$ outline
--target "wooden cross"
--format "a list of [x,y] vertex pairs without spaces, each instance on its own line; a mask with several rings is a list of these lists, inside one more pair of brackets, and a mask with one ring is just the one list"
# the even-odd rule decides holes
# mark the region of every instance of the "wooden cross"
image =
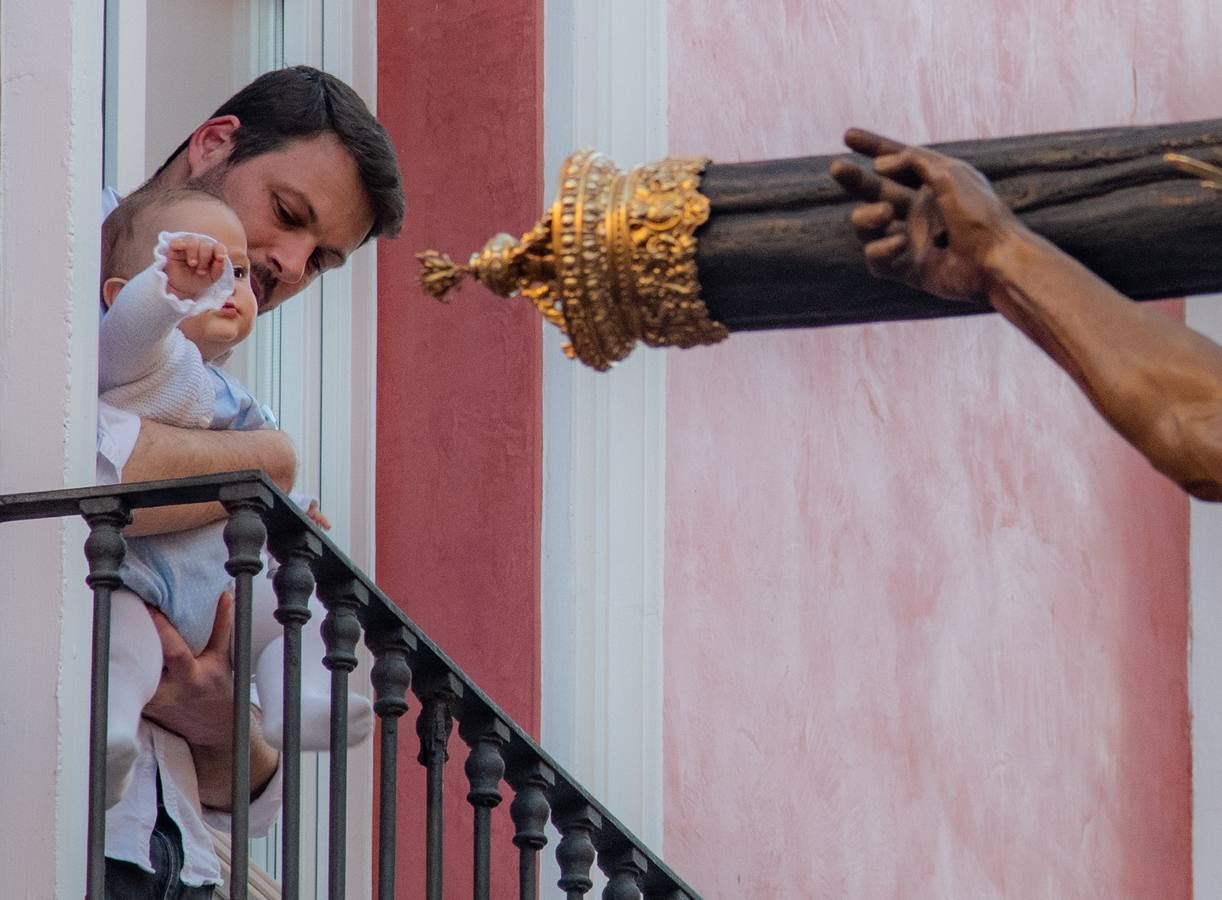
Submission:
[[[1222,119],[1176,125],[1106,129],[942,144],[934,148],[971,163],[990,179],[998,193],[1028,227],[1053,242],[1134,300],[1153,299],[1222,292],[1222,168]],[[697,259],[702,295],[712,317],[733,331],[936,317],[989,311],[987,306],[939,300],[898,284],[874,279],[865,271],[861,247],[847,221],[853,203],[826,172],[833,156],[708,166],[701,187],[713,206],[709,221],[698,233]]]
[[[470,275],[501,296],[521,295],[570,337],[569,353],[598,369],[610,368],[639,341],[655,346],[688,346],[715,342],[736,331],[808,327],[963,315],[990,311],[988,305],[940,300],[869,274],[849,218],[854,202],[829,175],[830,162],[844,155],[726,164],[691,157],[666,160],[623,173],[598,153],[584,150],[565,160],[554,205],[539,223],[519,239],[499,234],[462,265],[435,251],[420,253],[423,289],[439,299]],[[1025,223],[1135,300],[1222,292],[1222,120],[1160,126],[1118,128],[941,144],[936,149],[971,163],[992,181],[999,195]]]

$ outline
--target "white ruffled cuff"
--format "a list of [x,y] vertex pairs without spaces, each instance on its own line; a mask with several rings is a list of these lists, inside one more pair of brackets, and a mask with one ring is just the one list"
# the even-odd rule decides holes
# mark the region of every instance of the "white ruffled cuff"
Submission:
[[235,280],[232,262],[227,256],[224,262],[224,273],[195,299],[178,298],[169,291],[168,280],[165,270],[168,260],[167,255],[169,242],[181,237],[200,237],[215,242],[210,236],[187,232],[161,232],[158,237],[158,242],[153,251],[154,259],[152,270],[159,293],[179,312],[187,316],[195,316],[207,311],[221,309],[234,290]]

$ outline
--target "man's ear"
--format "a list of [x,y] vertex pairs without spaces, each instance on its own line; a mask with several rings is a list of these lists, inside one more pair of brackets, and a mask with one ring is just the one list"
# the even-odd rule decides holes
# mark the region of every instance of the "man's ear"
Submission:
[[195,178],[227,160],[232,150],[233,134],[241,124],[238,118],[232,115],[226,115],[207,120],[194,131],[189,139],[186,152],[190,178]]
[[118,294],[122,288],[127,282],[127,280],[119,277],[110,277],[103,283],[102,290],[102,298],[107,310],[111,307]]

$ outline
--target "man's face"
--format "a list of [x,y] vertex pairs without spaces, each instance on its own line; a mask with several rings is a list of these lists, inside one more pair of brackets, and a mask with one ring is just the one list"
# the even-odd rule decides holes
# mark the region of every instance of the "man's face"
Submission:
[[329,133],[290,142],[282,149],[265,153],[231,166],[222,161],[195,175],[193,181],[216,190],[236,212],[246,230],[251,268],[251,282],[260,313],[269,311],[304,288],[323,271],[341,266],[369,233],[374,217],[354,160],[335,135]]

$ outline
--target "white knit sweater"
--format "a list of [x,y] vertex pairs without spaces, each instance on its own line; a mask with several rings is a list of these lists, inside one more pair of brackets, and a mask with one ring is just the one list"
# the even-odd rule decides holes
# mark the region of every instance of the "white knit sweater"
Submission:
[[152,264],[125,285],[99,325],[99,398],[116,407],[164,424],[192,428],[208,428],[212,422],[215,403],[215,386],[198,348],[179,331],[178,324],[186,317],[221,308],[234,289],[233,264],[227,258],[224,274],[197,299],[180,299],[169,293],[166,272],[166,253],[169,242],[188,233],[160,233]]

